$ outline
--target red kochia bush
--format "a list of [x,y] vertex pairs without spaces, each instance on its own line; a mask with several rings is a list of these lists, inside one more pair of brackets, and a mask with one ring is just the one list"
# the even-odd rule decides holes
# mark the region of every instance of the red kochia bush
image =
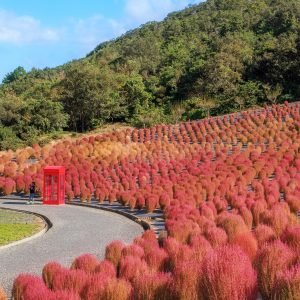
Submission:
[[164,271],[168,259],[168,255],[165,250],[157,247],[158,248],[155,247],[147,251],[147,256],[146,254],[145,259],[150,269],[156,271]]
[[100,299],[100,294],[101,294],[103,290],[105,285],[109,279],[109,278],[104,275],[106,274],[99,273],[101,274],[96,273],[90,275],[86,283],[86,284],[81,292],[80,296],[85,300],[95,300]]
[[270,296],[275,284],[276,277],[278,273],[285,270],[291,266],[295,259],[295,254],[287,245],[278,240],[275,241],[264,245],[262,249],[258,252],[256,261],[255,263],[258,274],[258,281],[259,289],[262,295],[265,299],[269,299]]
[[246,232],[236,235],[231,242],[233,244],[238,246],[247,254],[252,262],[255,257],[258,247],[257,241],[253,235],[252,232],[248,231],[249,232]]
[[[15,280],[13,285],[12,294],[14,300],[21,300],[26,299],[35,300],[43,300],[51,298],[49,295],[50,290],[48,290],[43,281],[40,277],[34,276],[27,274],[20,274]],[[31,295],[35,297],[36,298],[32,298],[29,294],[30,291]]]
[[158,200],[156,196],[151,196],[147,198],[146,199],[146,208],[149,213],[153,212],[156,208],[158,204]]
[[112,262],[111,262],[107,260],[102,260],[104,261],[99,262],[96,268],[95,269],[95,273],[101,274],[105,274],[106,277],[112,278],[116,277],[116,269]]
[[125,246],[122,251],[122,257],[129,256],[133,256],[141,258],[143,258],[145,254],[143,248],[141,246],[134,244],[130,244],[132,245]]
[[63,269],[64,269],[59,263],[55,262],[49,262],[43,267],[42,274],[43,279],[45,283],[48,288],[52,289],[53,285],[52,286],[53,280],[54,276],[55,278],[56,273]]
[[300,299],[300,265],[296,265],[290,269],[280,272],[275,281],[275,286],[272,292],[272,299],[281,300],[291,300]]
[[213,248],[220,246],[225,245],[228,239],[227,236],[226,232],[221,228],[215,227],[209,227],[204,233],[204,234],[206,238],[210,243]]
[[0,288],[0,300],[6,300],[7,298],[6,294],[5,293],[1,287]]
[[75,259],[72,264],[71,269],[77,269],[82,270],[88,273],[94,272],[99,262],[95,255],[88,254],[83,254]]
[[48,298],[44,298],[43,300],[49,299],[50,300],[79,300],[83,299],[76,293],[71,291],[64,291],[58,290],[60,291],[56,291],[52,292],[52,297]]
[[192,251],[192,255],[193,261],[197,262],[201,262],[204,257],[211,251],[212,251],[212,248],[209,242],[200,234],[199,234],[192,237],[191,238],[189,243],[191,247]]
[[52,286],[53,284],[53,290],[62,290],[71,291],[79,293],[81,293],[87,282],[89,278],[88,277],[87,273],[86,273],[82,270],[72,270],[62,269],[61,271],[57,272],[54,278],[53,279]]
[[149,269],[145,261],[138,257],[130,256],[126,256],[126,257],[121,258],[119,275],[123,278],[130,281],[139,276],[143,276],[143,275],[148,273]]
[[108,280],[99,296],[100,297],[96,299],[107,300],[128,300],[131,298],[132,288],[131,284],[128,282],[122,279],[113,278],[109,280]]
[[269,211],[265,211],[262,215],[262,219],[264,224],[271,226],[274,230],[278,238],[281,234],[285,229],[288,224],[289,220],[288,219],[289,214],[285,209],[284,211],[283,207],[278,204],[277,204]]
[[295,251],[298,256],[300,255],[300,227],[299,225],[297,226],[290,226],[286,228],[281,237],[281,240],[286,243],[289,247]]
[[245,233],[243,232],[248,232],[249,230],[244,222],[244,221],[240,215],[237,215],[226,212],[223,212],[218,216],[217,221],[217,225],[223,228],[226,232],[228,236],[228,240],[230,241],[238,234]]
[[136,277],[134,281],[133,280],[134,295],[133,299],[138,300],[142,300],[149,299],[158,300],[163,299],[165,300],[170,299],[174,299],[170,293],[171,280],[170,276],[164,273],[156,273],[152,274],[146,274],[142,276]]
[[[28,285],[22,295],[22,299],[31,300],[40,300],[51,299],[55,299],[54,296],[53,292],[50,290],[44,285]],[[76,298],[79,299],[79,298],[80,297]]]
[[193,299],[201,299],[200,294],[198,298],[198,289],[199,283],[201,279],[201,264],[194,262],[187,262],[189,263],[183,262],[185,263],[178,263],[175,267],[173,271],[174,279],[172,283],[172,289],[174,292],[174,299],[182,299],[186,300]]
[[107,247],[106,245],[105,258],[108,260],[112,262],[115,266],[116,267],[118,266],[121,258],[121,254],[123,249],[125,246],[123,242],[119,241],[112,241]]
[[259,246],[262,246],[264,243],[272,241],[276,239],[276,235],[273,229],[270,227],[266,225],[262,224],[259,224],[255,229],[254,233],[257,240]]
[[226,299],[231,300],[238,300],[242,299],[249,300],[255,300],[257,296],[257,284],[256,273],[252,267],[251,261],[249,259],[239,247],[235,246],[224,246],[208,254],[203,261],[202,270],[202,276],[199,287],[199,291],[203,299],[212,300]]

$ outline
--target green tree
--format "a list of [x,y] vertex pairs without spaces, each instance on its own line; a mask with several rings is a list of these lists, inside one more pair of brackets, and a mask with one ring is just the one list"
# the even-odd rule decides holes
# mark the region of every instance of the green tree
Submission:
[[26,75],[26,72],[24,68],[20,66],[16,68],[16,69],[9,73],[5,75],[4,79],[2,80],[2,84],[3,83],[7,84],[20,79]]
[[24,117],[22,123],[28,126],[33,126],[39,131],[43,133],[47,133],[55,131],[59,131],[67,127],[68,118],[67,114],[63,112],[63,106],[61,103],[48,100],[44,99],[38,100],[30,100],[26,102],[21,112]]

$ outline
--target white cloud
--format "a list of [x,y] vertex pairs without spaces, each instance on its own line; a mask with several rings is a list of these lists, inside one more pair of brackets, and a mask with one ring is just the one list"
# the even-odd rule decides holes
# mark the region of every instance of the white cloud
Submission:
[[28,16],[18,16],[4,10],[0,10],[0,43],[12,44],[21,45],[27,43],[34,42],[55,41],[59,39],[59,31],[49,28],[45,28],[41,25],[40,21],[32,17]]
[[31,16],[21,16],[5,10],[0,10],[0,44],[15,45],[19,46],[37,44],[41,45],[50,43],[54,45],[58,44],[62,46],[70,45],[73,49],[72,52],[83,53],[87,53],[100,43],[117,37],[129,30],[149,21],[160,20],[164,18],[170,12],[184,8],[189,4],[198,2],[201,0],[110,0],[118,3],[123,13],[123,18],[117,19],[108,18],[98,14],[82,19],[67,19],[60,28],[49,28],[43,24],[37,19]]
[[153,20],[160,20],[164,18],[170,12],[185,8],[189,4],[196,3],[200,1],[190,0],[192,1],[186,0],[142,0],[144,1],[138,0],[126,0],[125,8],[125,12],[130,20],[133,22],[145,22]]
[[65,28],[65,38],[71,42],[76,43],[82,47],[89,51],[91,50],[101,42],[109,40],[122,34],[126,31],[125,24],[116,20],[112,19],[106,18],[100,15],[95,15],[85,19],[73,19],[69,20]]

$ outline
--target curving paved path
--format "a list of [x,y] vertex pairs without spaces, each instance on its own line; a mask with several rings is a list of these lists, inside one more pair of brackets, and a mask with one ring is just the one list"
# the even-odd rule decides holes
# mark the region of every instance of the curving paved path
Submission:
[[104,258],[105,246],[113,240],[121,240],[129,244],[136,236],[140,235],[143,231],[142,227],[136,223],[120,215],[85,207],[80,207],[67,205],[63,206],[44,206],[40,204],[30,205],[26,205],[25,201],[17,200],[2,199],[0,202],[0,207],[27,210],[41,214],[49,218],[53,225],[52,228],[43,235],[25,243],[7,248],[0,249],[0,285],[9,293],[11,289],[14,278],[19,274],[25,272],[40,275],[43,267],[48,261],[56,261],[66,266],[70,266],[74,258],[84,253],[91,253],[96,255],[100,258]]

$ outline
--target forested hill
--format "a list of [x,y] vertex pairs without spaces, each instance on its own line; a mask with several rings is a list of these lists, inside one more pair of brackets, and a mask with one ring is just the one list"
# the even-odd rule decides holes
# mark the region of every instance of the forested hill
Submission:
[[179,12],[172,13],[164,21],[148,23],[112,41],[101,44],[83,59],[71,62],[54,69],[34,70],[27,73],[21,67],[7,74],[0,89],[0,121],[2,125],[0,129],[0,147],[7,147],[7,141],[18,139],[18,142],[35,140],[36,136],[61,129],[80,131],[86,131],[107,122],[124,121],[137,126],[146,126],[158,123],[200,118],[208,115],[229,112],[267,103],[300,99],[300,0],[209,0]]

